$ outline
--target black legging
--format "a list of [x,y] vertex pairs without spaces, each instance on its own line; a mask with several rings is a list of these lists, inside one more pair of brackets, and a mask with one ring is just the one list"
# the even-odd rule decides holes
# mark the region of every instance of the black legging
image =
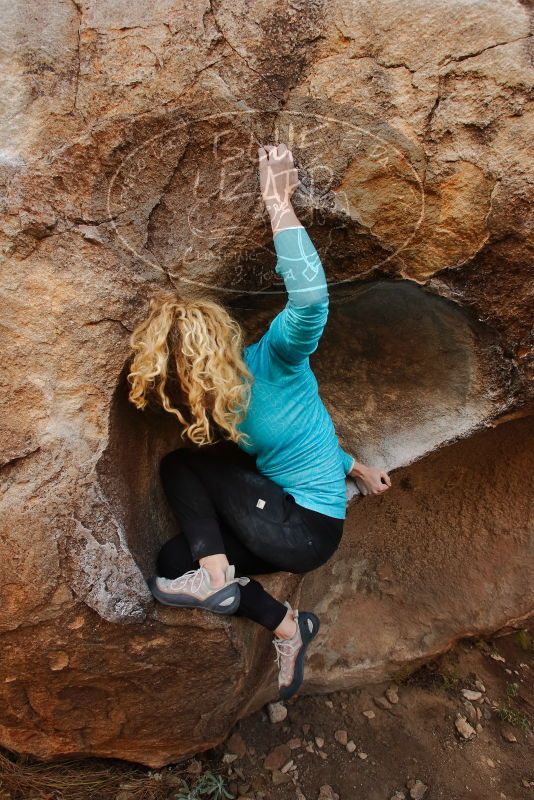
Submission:
[[[281,571],[300,573],[311,571],[327,561],[339,546],[345,521],[299,506],[292,496],[275,483],[258,472],[253,459],[244,454],[245,464],[236,463],[211,447],[193,449],[181,448],[163,456],[160,465],[160,475],[165,493],[176,517],[183,535],[177,535],[164,544],[157,556],[157,574],[171,579],[199,566],[198,560],[209,555],[225,553],[230,564],[234,564],[236,576],[265,574]],[[244,616],[274,631],[287,613],[287,607],[268,593],[258,581],[251,579],[247,585],[240,587],[241,601],[236,615]]]

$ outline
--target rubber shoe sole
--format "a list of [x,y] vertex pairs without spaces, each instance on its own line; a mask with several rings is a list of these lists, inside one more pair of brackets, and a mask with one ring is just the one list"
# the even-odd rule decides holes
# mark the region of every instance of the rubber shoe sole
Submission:
[[300,629],[300,633],[303,643],[296,658],[292,683],[280,688],[279,697],[282,700],[287,700],[296,693],[302,684],[304,673],[304,663],[306,651],[309,645],[318,633],[320,626],[319,618],[311,612],[304,612],[299,610],[298,618],[298,622]]
[[147,582],[152,595],[161,603],[168,606],[186,608],[196,608],[210,611],[214,613],[229,615],[235,613],[241,601],[239,585],[234,583],[222,588],[203,600],[197,600],[190,595],[182,594],[167,593],[160,590],[156,583],[156,577],[152,577]]

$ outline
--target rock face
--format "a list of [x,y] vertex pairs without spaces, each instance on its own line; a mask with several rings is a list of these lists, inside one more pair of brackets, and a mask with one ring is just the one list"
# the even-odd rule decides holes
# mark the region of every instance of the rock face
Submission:
[[324,625],[310,653],[305,692],[319,692],[402,675],[462,637],[493,632],[522,621],[533,609],[532,487],[532,279],[528,219],[528,141],[532,126],[528,8],[522,2],[345,2],[273,2],[159,0],[153,4],[44,0],[5,9],[1,174],[3,319],[2,468],[0,744],[45,758],[69,753],[108,755],[160,765],[215,745],[236,720],[277,695],[270,634],[245,620],[157,607],[145,586],[159,545],[176,531],[157,479],[158,458],[181,443],[173,418],[154,412],[138,413],[125,399],[129,332],[146,313],[148,296],[158,286],[200,290],[230,305],[251,337],[258,335],[285,301],[275,274],[270,230],[260,201],[256,161],[257,143],[290,142],[302,177],[295,203],[316,244],[332,285],[328,328],[312,363],[343,444],[365,462],[388,469],[393,487],[381,498],[352,497],[341,547],[329,563],[305,577],[280,573],[261,579],[278,596],[318,611]]

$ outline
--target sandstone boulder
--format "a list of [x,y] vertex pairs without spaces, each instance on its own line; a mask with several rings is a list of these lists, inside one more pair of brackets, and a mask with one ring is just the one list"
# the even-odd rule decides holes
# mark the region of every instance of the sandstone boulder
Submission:
[[519,624],[532,612],[532,278],[528,220],[528,144],[532,127],[528,8],[520,0],[434,3],[328,0],[247,3],[243,0],[157,0],[152,4],[46,0],[4,8],[2,146],[0,154],[3,328],[2,467],[0,745],[47,759],[64,754],[113,756],[159,766],[220,743],[237,719],[276,697],[274,654],[268,632],[244,620],[156,606],[145,586],[159,545],[177,531],[158,482],[157,461],[181,442],[172,418],[155,411],[139,413],[127,401],[128,338],[155,287],[197,288],[229,304],[252,338],[259,334],[286,300],[276,276],[270,231],[259,195],[256,160],[257,143],[290,142],[302,177],[295,203],[319,250],[332,286],[328,328],[312,364],[345,448],[390,473],[394,486],[381,498],[362,497],[348,482],[351,501],[342,546],[329,563],[304,577],[281,572],[261,579],[277,596],[321,614],[322,630],[310,653],[305,692],[319,692],[402,676],[464,636],[489,634]]

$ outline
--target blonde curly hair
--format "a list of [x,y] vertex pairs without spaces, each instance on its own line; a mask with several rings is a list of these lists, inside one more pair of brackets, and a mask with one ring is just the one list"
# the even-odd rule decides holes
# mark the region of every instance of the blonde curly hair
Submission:
[[[176,416],[184,427],[180,435],[201,446],[225,439],[239,443],[248,441],[248,437],[236,427],[245,417],[248,408],[253,377],[242,356],[244,337],[241,327],[218,302],[213,300],[181,297],[175,292],[159,290],[149,301],[148,317],[134,328],[129,341],[134,352],[127,377],[130,387],[128,399],[141,411],[151,398],[166,411]],[[187,419],[179,406],[192,418]]]

